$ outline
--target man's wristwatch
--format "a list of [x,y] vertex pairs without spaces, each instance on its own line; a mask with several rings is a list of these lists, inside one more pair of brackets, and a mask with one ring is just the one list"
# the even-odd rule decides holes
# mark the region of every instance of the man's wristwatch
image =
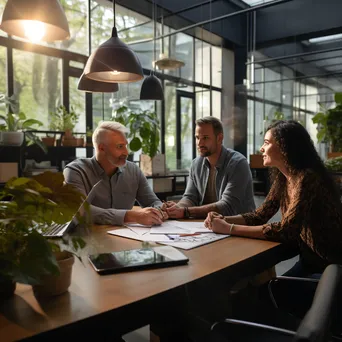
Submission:
[[190,214],[188,208],[189,207],[184,207],[184,218],[190,218]]

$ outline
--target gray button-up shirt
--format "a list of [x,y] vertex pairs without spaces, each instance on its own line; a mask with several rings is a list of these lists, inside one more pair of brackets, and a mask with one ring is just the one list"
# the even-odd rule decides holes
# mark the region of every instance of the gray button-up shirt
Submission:
[[136,199],[141,207],[160,207],[162,204],[150,187],[146,178],[136,164],[128,161],[125,166],[118,168],[116,173],[109,178],[94,156],[91,158],[78,159],[68,164],[63,171],[66,183],[74,185],[77,189],[85,195],[89,193],[95,183],[102,181],[96,188],[95,196],[91,202],[91,215],[93,223],[100,224],[122,225],[124,222],[124,218],[127,210],[130,210],[134,205]]
[[[249,165],[245,157],[240,153],[231,149],[228,149],[222,146],[222,151],[215,168],[216,168],[216,193],[218,201],[216,203],[217,211],[224,216],[230,216],[253,211],[255,207],[253,189],[252,177]],[[210,171],[210,165],[208,159],[200,156],[193,160],[190,171],[189,180],[185,192],[181,201],[193,206],[202,206],[205,195]]]

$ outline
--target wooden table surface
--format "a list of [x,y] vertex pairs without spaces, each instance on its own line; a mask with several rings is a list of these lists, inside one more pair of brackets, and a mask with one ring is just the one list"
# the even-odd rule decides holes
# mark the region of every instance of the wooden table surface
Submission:
[[[108,313],[113,313],[120,309],[134,308],[130,304],[142,302],[151,297],[156,298],[160,295],[170,290],[224,270],[232,270],[236,273],[237,266],[241,266],[247,275],[259,272],[255,267],[265,262],[263,269],[270,267],[265,261],[271,259],[273,265],[282,259],[283,250],[281,245],[273,242],[233,237],[228,238],[190,250],[182,252],[190,258],[189,265],[100,276],[93,269],[85,256],[82,263],[77,259],[73,268],[72,283],[68,293],[48,299],[36,299],[30,286],[18,284],[14,297],[0,304],[0,338],[2,342],[21,339],[85,320],[92,319],[99,315],[103,318]],[[142,242],[109,235],[107,231],[114,228],[106,226],[93,226],[93,231],[87,242],[85,254],[100,252],[111,252],[142,247]]]

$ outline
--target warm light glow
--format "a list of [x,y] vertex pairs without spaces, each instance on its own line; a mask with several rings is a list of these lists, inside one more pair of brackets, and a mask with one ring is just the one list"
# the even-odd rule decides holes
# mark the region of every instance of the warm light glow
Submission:
[[118,75],[122,73],[116,70],[113,71],[111,71],[112,76],[113,75]]
[[31,20],[25,20],[27,21],[23,21],[24,31],[25,31],[25,35],[30,41],[35,42],[39,42],[44,37],[45,33],[45,27],[43,22]]

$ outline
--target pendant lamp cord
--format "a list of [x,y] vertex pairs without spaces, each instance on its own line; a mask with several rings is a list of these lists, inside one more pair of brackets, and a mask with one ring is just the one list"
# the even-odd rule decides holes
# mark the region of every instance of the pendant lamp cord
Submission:
[[157,12],[157,8],[156,1],[153,2],[152,13],[153,21],[154,25],[153,28],[153,38],[154,36],[153,45],[153,70],[155,73],[155,69],[156,53],[156,28]]
[[[211,66],[210,73],[210,102],[211,106],[210,111],[210,115],[212,115],[212,107],[213,109],[212,100],[212,68]],[[209,13],[210,19],[212,19],[212,0],[210,0],[209,9]],[[210,50],[209,48],[210,53],[210,57],[209,55],[210,61],[210,65],[212,65],[212,44],[210,44]],[[212,38],[212,22],[211,20],[209,26],[210,36],[210,41]]]
[[114,27],[116,27],[116,19],[115,4],[115,0],[113,0],[113,15],[114,23]]

